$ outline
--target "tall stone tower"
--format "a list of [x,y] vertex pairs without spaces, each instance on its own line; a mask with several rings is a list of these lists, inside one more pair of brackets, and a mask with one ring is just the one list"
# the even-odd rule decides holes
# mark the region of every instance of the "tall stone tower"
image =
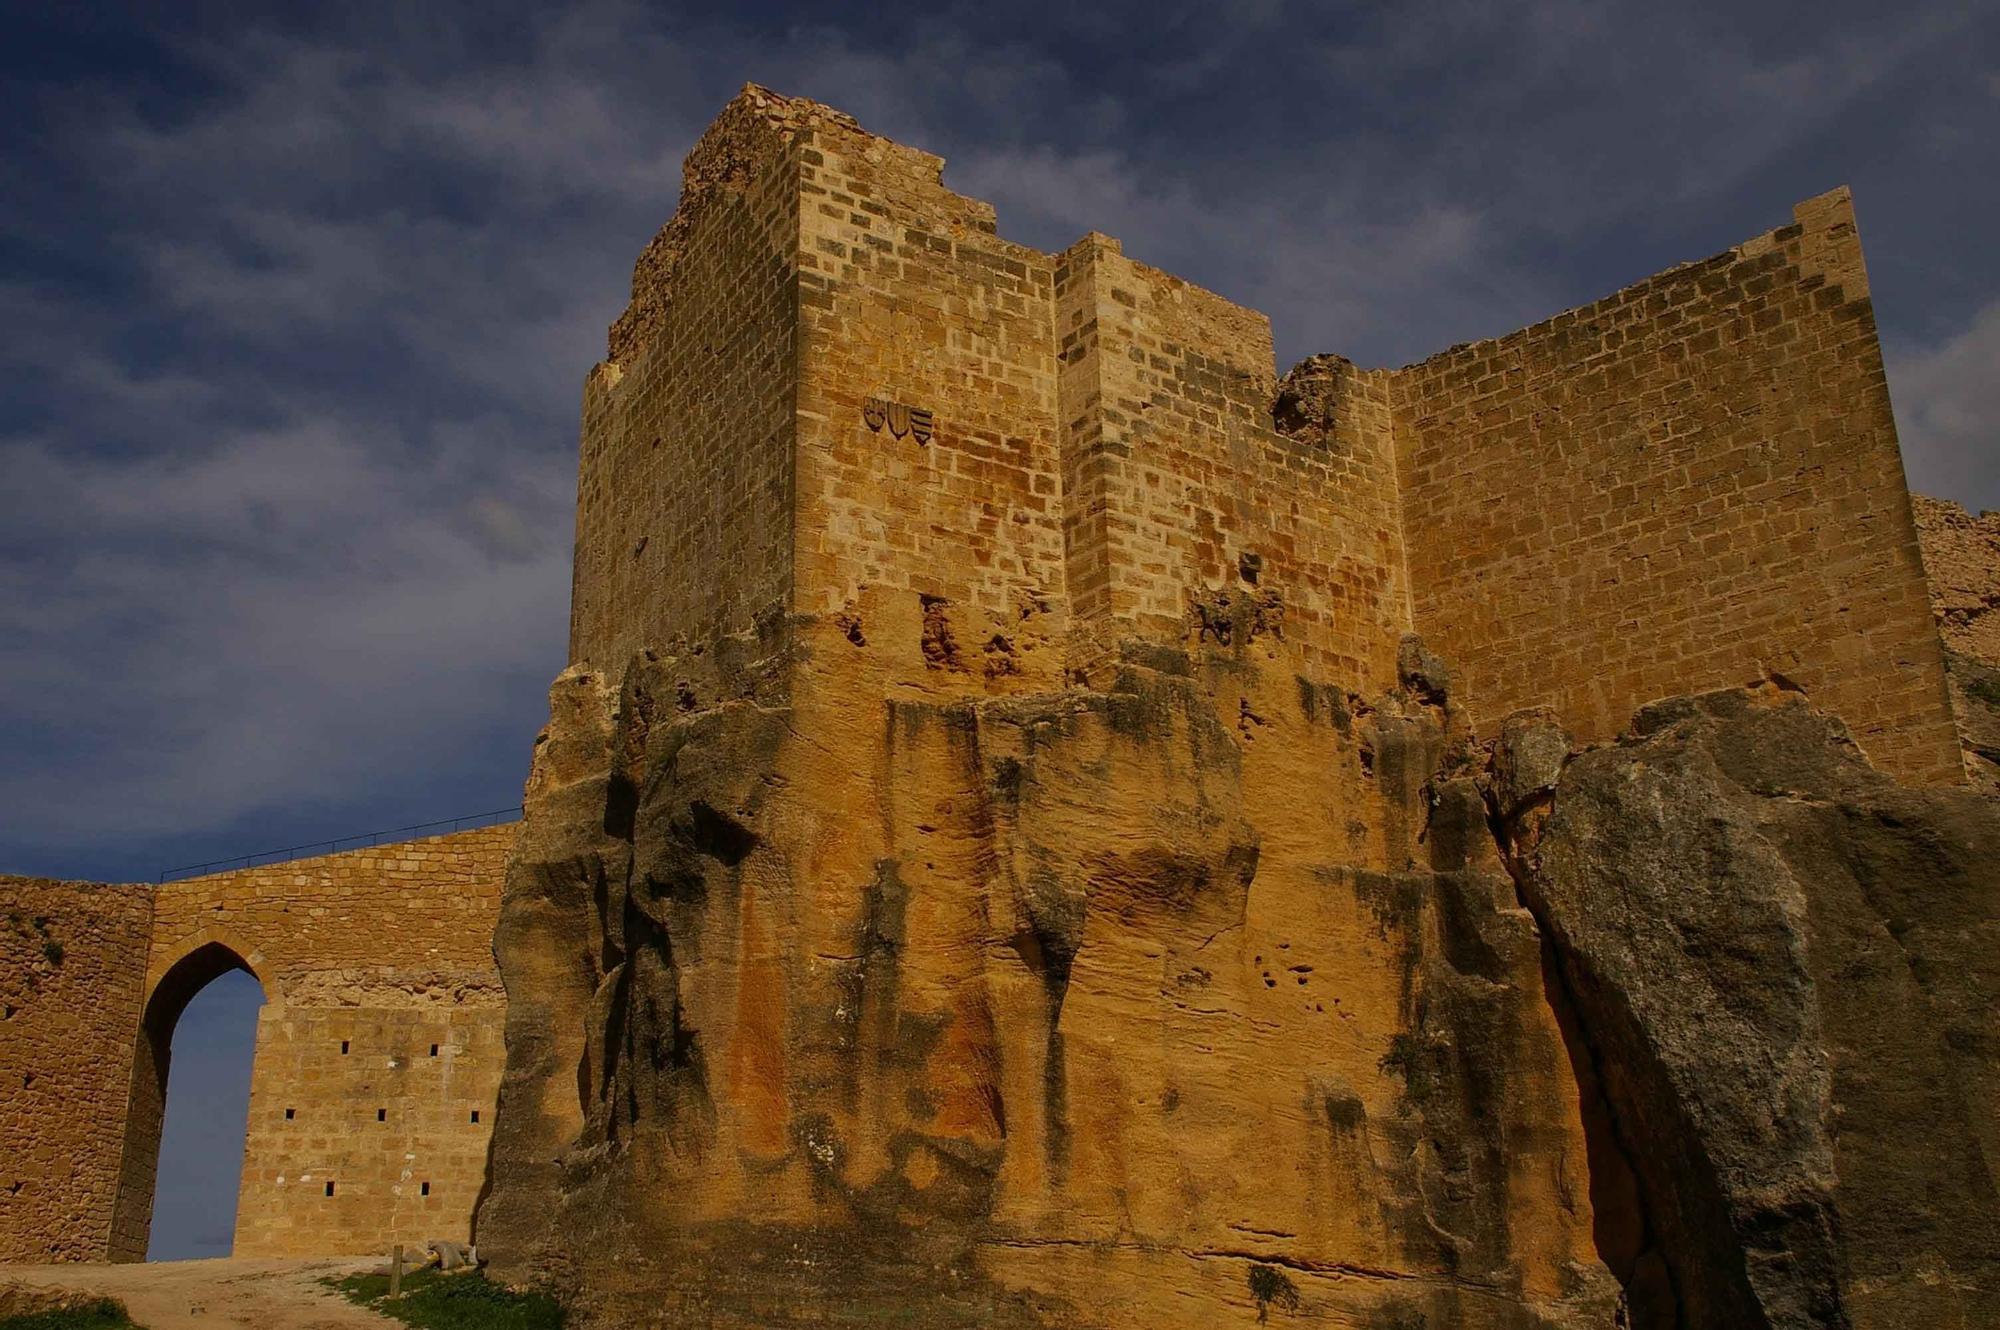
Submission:
[[948,616],[970,664],[1041,686],[1102,668],[1122,635],[1180,636],[1191,589],[1274,583],[1286,586],[1287,632],[1309,658],[1374,687],[1392,680],[1396,639],[1408,626],[1384,375],[1340,374],[1332,381],[1340,438],[1303,444],[1274,430],[1270,408],[1276,385],[1266,319],[1123,256],[1116,241],[1095,234],[1054,256],[997,237],[992,207],[944,188],[941,159],[865,133],[839,112],[751,88],[730,105],[688,160],[681,210],[639,261],[632,300],[586,393],[571,659],[614,671],[638,648],[746,632],[763,616],[849,614],[865,596],[906,599]]
[[1673,693],[1757,683],[1754,695],[1645,713],[1682,743],[1767,711],[1825,741],[1797,692],[1840,710],[1878,764],[1914,782],[1954,782],[1960,767],[1846,194],[1803,204],[1793,225],[1534,328],[1391,372],[1318,356],[1278,379],[1266,320],[1087,236],[1057,256],[1001,240],[990,207],[944,188],[939,158],[871,136],[835,110],[747,88],[689,156],[679,210],[638,262],[632,299],[585,391],[571,657],[538,750],[495,943],[509,992],[507,1066],[478,1241],[505,1277],[555,1280],[596,1320],[715,1325],[1202,1326],[1270,1322],[1387,1327],[1751,1325],[1784,1300],[1840,1297],[1832,1258],[1757,1263],[1771,1232],[1831,1231],[1834,1200],[1738,1185],[1683,1115],[1638,1102],[1646,1080],[1604,1075],[1591,1050],[1630,1014],[1551,948],[1533,851],[1574,738],[1611,740],[1635,708]]

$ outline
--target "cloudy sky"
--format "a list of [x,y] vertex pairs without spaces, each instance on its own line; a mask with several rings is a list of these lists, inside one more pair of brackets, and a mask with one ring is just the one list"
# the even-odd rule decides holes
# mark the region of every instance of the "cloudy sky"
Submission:
[[1127,251],[1271,314],[1284,362],[1318,350],[1397,365],[1458,341],[1501,333],[1789,221],[1790,204],[1842,182],[1854,186],[1908,465],[1916,488],[2000,508],[2000,248],[2000,0],[1787,4],[1428,0],[1384,6],[1156,0],[1146,5],[769,6],[338,6],[322,17],[190,2],[127,18],[108,6],[8,5],[0,22],[0,246],[0,861],[0,870],[135,879],[181,863],[514,803],[565,643],[578,390],[626,293],[632,257],[673,210],[680,159],[707,120],[745,80],[838,104],[875,130],[946,155],[948,184],[996,203],[1005,235],[1052,249],[1093,228],[1122,237]]

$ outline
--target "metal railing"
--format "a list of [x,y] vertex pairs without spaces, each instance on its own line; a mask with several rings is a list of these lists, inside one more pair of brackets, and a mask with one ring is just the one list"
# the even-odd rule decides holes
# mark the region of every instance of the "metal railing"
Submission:
[[156,883],[219,872],[283,862],[316,855],[377,846],[387,842],[412,838],[413,833],[433,832],[442,834],[492,825],[502,820],[521,817],[523,810],[518,806],[353,835],[279,849],[263,851],[163,870],[156,875]]

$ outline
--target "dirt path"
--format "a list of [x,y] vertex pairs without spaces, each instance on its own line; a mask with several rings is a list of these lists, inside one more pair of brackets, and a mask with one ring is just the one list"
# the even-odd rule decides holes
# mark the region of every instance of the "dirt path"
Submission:
[[146,1330],[399,1330],[400,1324],[350,1303],[317,1282],[328,1275],[342,1275],[380,1264],[375,1260],[260,1260],[229,1258],[117,1265],[0,1265],[0,1282],[113,1296],[124,1302],[133,1320]]

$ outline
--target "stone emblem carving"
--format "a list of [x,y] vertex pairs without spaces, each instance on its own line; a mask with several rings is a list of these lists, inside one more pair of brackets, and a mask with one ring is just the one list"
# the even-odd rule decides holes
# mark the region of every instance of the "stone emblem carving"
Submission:
[[862,410],[864,421],[871,430],[878,432],[886,426],[894,437],[899,439],[912,434],[920,444],[928,444],[934,435],[934,415],[931,410],[875,397],[864,398]]

